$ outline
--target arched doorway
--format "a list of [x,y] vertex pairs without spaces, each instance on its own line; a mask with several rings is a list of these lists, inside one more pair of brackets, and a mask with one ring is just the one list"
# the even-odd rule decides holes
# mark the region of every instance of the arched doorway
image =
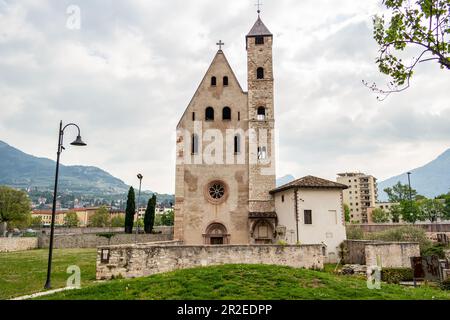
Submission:
[[274,227],[272,223],[264,219],[263,219],[256,221],[253,225],[252,233],[251,235],[254,240],[255,245],[256,244],[271,244],[274,242],[275,236],[275,231]]
[[207,227],[206,232],[203,236],[204,236],[204,240],[206,245],[222,245],[229,244],[229,235],[226,228],[223,224],[219,223],[212,223]]

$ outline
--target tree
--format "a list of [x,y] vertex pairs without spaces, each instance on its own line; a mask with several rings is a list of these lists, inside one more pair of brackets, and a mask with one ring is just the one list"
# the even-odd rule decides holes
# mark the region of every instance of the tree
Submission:
[[446,220],[450,220],[450,194],[448,194],[445,199],[444,208],[444,219]]
[[390,222],[390,217],[389,213],[379,208],[377,208],[372,211],[372,221],[375,223],[385,223]]
[[111,227],[124,227],[125,225],[125,218],[122,216],[116,216],[111,219]]
[[398,204],[394,204],[390,209],[390,215],[393,223],[399,223],[402,216],[402,207]]
[[432,222],[436,222],[439,219],[444,218],[445,214],[445,209],[444,205],[440,200],[436,199],[427,199],[419,202],[419,206],[422,213],[422,217],[424,220],[427,219]]
[[175,211],[171,210],[166,213],[163,214],[161,218],[161,222],[162,226],[173,226],[174,224],[174,212]]
[[[383,190],[387,193],[387,194],[389,198],[389,202],[394,203],[399,203],[405,200],[409,200],[410,192],[409,187],[408,185],[404,185],[400,182],[399,182],[391,188],[390,187]],[[412,199],[415,199],[417,192],[416,190],[411,188],[411,193]]]
[[0,186],[0,223],[5,223],[5,229],[7,228],[7,224],[10,223],[17,225],[24,222],[31,222],[31,206],[30,201],[27,195],[24,191],[15,190],[15,189],[4,186]]
[[149,234],[152,233],[154,225],[155,219],[155,212],[157,200],[155,193],[149,200],[147,206],[144,217],[144,227],[145,233]]
[[32,217],[30,225],[30,227],[35,228],[41,228],[43,224],[42,219],[42,217],[38,216],[34,217]]
[[350,208],[347,204],[344,204],[344,210],[345,218],[345,222],[348,223],[351,221]]
[[89,225],[92,227],[97,227],[101,228],[104,227],[108,227],[110,224],[110,215],[108,209],[103,206],[97,210],[96,211],[90,218],[89,221]]
[[400,204],[402,215],[403,220],[409,223],[415,224],[418,220],[419,221],[423,220],[423,216],[419,206],[416,201],[403,200]]
[[[383,0],[383,4],[391,13],[390,21],[387,25],[385,17],[377,15],[374,19],[374,38],[380,47],[380,54],[376,61],[381,72],[393,78],[386,89],[380,89],[375,83],[369,86],[366,80],[362,82],[375,92],[380,94],[378,100],[385,100],[391,93],[405,91],[410,85],[410,81],[415,69],[420,62],[434,61],[438,63],[442,69],[450,70],[450,45],[449,41],[450,29],[450,0],[418,0],[414,1],[400,0]],[[408,64],[399,56],[406,49],[409,53],[413,50],[416,54]]]
[[71,227],[78,227],[79,225],[79,220],[77,214],[74,212],[69,212],[65,215],[64,222],[65,226],[70,228]]
[[127,201],[126,209],[125,224],[125,233],[132,234],[133,230],[134,218],[136,211],[135,195],[134,188],[130,187],[128,194]]

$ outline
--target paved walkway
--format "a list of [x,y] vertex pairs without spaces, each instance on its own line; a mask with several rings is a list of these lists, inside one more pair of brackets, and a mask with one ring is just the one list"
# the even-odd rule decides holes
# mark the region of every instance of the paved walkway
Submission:
[[65,287],[67,288],[63,288],[46,291],[37,293],[30,295],[19,297],[10,300],[27,300],[44,296],[50,295],[61,292],[70,290],[74,290],[78,288],[70,287]]

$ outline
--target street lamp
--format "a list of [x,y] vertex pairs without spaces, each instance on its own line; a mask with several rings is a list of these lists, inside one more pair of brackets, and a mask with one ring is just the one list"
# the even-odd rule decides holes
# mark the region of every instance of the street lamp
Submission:
[[137,240],[139,231],[139,210],[140,202],[141,188],[143,176],[142,174],[138,174],[137,177],[139,180],[140,181],[139,186],[138,198],[137,205],[137,210],[136,227],[136,234],[135,241],[137,244]]
[[412,173],[410,172],[407,173],[408,177],[409,193],[409,197],[412,204],[412,192],[411,185],[411,181],[410,177]]
[[61,120],[60,124],[58,138],[58,144],[57,155],[56,170],[54,188],[53,203],[52,212],[51,229],[49,249],[48,264],[47,277],[44,289],[51,289],[51,273],[52,261],[53,247],[54,229],[56,214],[56,207],[57,193],[59,170],[60,154],[65,149],[63,145],[63,141],[64,133],[65,129],[70,126],[74,126],[78,129],[78,133],[76,139],[70,144],[73,146],[86,146],[87,144],[83,142],[78,125],[71,123],[63,127],[63,124]]

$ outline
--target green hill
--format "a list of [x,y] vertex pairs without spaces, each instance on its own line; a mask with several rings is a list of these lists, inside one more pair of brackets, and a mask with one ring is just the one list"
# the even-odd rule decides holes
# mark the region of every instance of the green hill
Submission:
[[101,284],[92,284],[88,287],[78,290],[67,291],[50,296],[43,297],[44,300],[208,300],[367,300],[371,299],[384,300],[415,300],[450,299],[450,293],[439,289],[430,287],[410,288],[394,285],[382,284],[382,290],[371,290],[367,288],[367,284],[365,279],[352,276],[340,276],[328,271],[317,271],[291,268],[287,267],[260,265],[226,265],[222,266],[188,269],[131,280],[116,280]]
[[[25,153],[9,145],[0,140],[0,185],[5,185],[17,188],[21,188],[25,189],[30,188],[47,189],[51,190],[53,188],[56,162],[49,159],[36,157]],[[82,166],[70,166],[60,165],[59,189],[62,192],[66,191],[84,193],[92,193],[111,194],[126,193],[129,187],[123,181],[96,167]]]

